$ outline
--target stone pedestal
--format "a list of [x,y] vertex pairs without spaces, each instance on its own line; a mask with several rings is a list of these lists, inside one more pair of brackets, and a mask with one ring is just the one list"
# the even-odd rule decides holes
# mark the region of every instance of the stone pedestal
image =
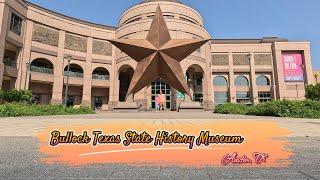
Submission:
[[116,106],[118,102],[113,101],[109,101],[108,106],[108,111],[113,111]]
[[61,76],[56,76],[54,81],[52,91],[52,95],[51,104],[62,104],[64,100],[62,95],[63,93],[63,77]]
[[148,111],[149,109],[149,107],[147,99],[138,99],[140,100],[136,100],[137,106],[138,104],[138,109],[141,111]]
[[133,111],[137,111],[139,110],[138,105],[136,102],[119,102],[114,106],[113,111],[116,112],[124,112]]
[[204,109],[200,102],[194,102],[185,101],[181,102],[179,106],[178,111],[203,111]]
[[205,111],[213,111],[214,110],[214,106],[215,106],[214,102],[209,100],[205,100],[207,101],[203,101],[203,107]]

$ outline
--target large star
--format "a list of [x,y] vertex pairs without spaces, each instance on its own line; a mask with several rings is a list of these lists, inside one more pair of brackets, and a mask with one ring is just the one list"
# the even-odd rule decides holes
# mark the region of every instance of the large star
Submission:
[[161,11],[160,6],[158,6],[156,13],[147,36],[146,40],[138,39],[126,39],[108,40],[114,45],[133,59],[138,63],[133,76],[128,90],[127,95],[134,94],[138,92],[145,87],[149,85],[156,80],[160,78],[167,82],[172,87],[181,92],[185,93],[191,97],[190,90],[186,81],[180,62],[210,40],[208,39],[178,39],[172,40],[169,33],[167,26]]

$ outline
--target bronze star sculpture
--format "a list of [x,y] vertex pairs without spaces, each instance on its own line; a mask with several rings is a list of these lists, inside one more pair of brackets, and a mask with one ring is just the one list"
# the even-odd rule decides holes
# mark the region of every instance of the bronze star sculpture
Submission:
[[161,11],[160,6],[158,6],[156,13],[147,36],[146,40],[132,39],[126,39],[108,40],[114,45],[133,59],[138,62],[128,90],[127,95],[134,94],[150,84],[160,77],[162,79],[168,83],[174,88],[179,91],[185,93],[191,97],[189,88],[186,82],[180,62],[210,40],[206,39],[179,39],[172,40],[169,33],[167,26]]

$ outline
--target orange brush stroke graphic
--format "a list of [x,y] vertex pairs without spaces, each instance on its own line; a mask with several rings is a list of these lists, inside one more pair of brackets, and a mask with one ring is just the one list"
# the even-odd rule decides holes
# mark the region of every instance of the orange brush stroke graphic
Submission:
[[[287,144],[285,138],[289,133],[287,130],[280,127],[274,122],[260,121],[217,121],[211,122],[206,120],[202,122],[171,120],[155,121],[149,120],[132,120],[128,121],[110,122],[86,126],[54,127],[49,127],[44,131],[37,134],[40,144],[39,151],[45,154],[45,158],[41,161],[45,163],[63,163],[76,166],[90,164],[108,163],[117,164],[169,166],[196,167],[221,166],[221,159],[224,155],[236,152],[240,155],[245,155],[251,158],[253,152],[259,152],[268,154],[267,163],[259,165],[253,164],[242,166],[259,167],[283,167],[291,164],[290,157],[293,153],[287,149]],[[139,133],[146,131],[153,137],[155,136],[157,131],[167,131],[171,133],[178,131],[181,135],[194,135],[196,139],[201,131],[210,131],[210,135],[242,135],[246,140],[241,144],[210,144],[208,147],[203,145],[199,146],[194,145],[192,150],[188,149],[189,144],[167,144],[155,147],[153,143],[147,144],[134,144],[127,147],[122,144],[99,144],[96,146],[92,146],[93,136],[91,131],[100,130],[107,135],[121,135],[122,143],[125,138],[124,135],[126,131],[133,130]],[[65,135],[67,131],[73,131],[77,135],[81,135],[85,130],[92,139],[90,144],[63,144],[53,147],[49,145],[52,130],[59,130],[61,135]]]

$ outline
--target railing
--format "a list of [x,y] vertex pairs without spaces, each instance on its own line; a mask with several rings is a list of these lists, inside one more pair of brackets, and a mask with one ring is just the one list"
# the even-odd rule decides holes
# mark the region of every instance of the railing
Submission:
[[54,74],[54,73],[53,69],[42,67],[34,66],[30,66],[30,71],[35,72],[47,74]]
[[17,67],[17,65],[16,61],[12,60],[14,59],[9,58],[5,58],[3,61],[4,64],[11,67]]
[[101,80],[109,80],[110,78],[110,76],[108,75],[102,75],[96,74],[92,74],[92,79]]
[[[69,71],[69,77],[83,78],[83,73],[77,72]],[[68,76],[68,71],[64,71],[64,76]]]

